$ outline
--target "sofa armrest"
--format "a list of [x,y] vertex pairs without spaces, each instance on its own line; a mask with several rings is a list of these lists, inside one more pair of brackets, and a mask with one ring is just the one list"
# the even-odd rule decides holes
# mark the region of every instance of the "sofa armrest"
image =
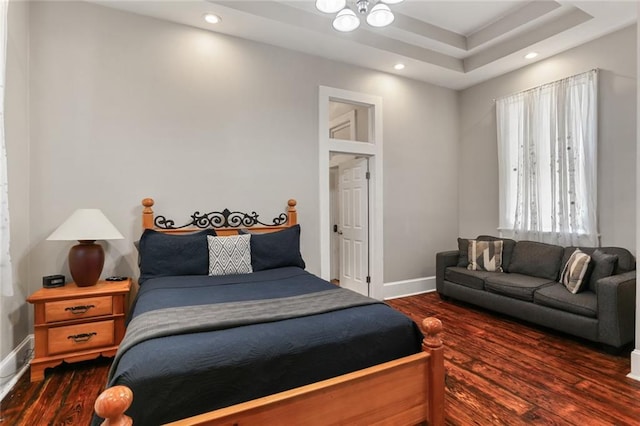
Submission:
[[636,279],[636,271],[628,272],[603,278],[597,281],[596,286],[596,290],[598,301],[598,313],[599,341],[615,347],[619,347],[634,340]]
[[458,250],[454,250],[450,251],[440,252],[436,254],[436,288],[437,292],[441,294],[443,293],[444,279],[445,269],[451,266],[455,266],[458,264],[459,252]]

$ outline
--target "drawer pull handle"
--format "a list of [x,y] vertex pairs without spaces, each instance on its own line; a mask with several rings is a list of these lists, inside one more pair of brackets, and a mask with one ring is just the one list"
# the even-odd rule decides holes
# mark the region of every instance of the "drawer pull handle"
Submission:
[[82,305],[71,307],[69,307],[65,308],[65,311],[71,311],[72,314],[82,314],[86,313],[89,309],[94,308],[95,308],[95,305],[91,304],[92,305]]
[[89,341],[93,336],[97,335],[97,333],[96,332],[93,332],[89,333],[85,333],[73,335],[68,336],[68,339],[72,339],[73,341],[77,343],[81,343]]

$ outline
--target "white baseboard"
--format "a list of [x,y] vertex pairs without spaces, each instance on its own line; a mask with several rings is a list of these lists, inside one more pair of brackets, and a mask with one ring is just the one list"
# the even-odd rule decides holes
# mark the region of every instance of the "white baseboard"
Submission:
[[632,379],[640,381],[640,348],[636,348],[631,354],[631,372],[626,376]]
[[33,358],[34,336],[30,334],[6,357],[0,363],[0,402],[7,395],[20,378],[28,369],[30,360]]
[[409,296],[434,291],[436,290],[435,281],[435,277],[425,277],[388,283],[383,284],[383,299],[385,300]]

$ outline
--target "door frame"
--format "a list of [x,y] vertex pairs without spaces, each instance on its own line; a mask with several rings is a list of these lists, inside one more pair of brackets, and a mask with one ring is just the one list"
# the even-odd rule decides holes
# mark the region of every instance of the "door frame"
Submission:
[[[371,297],[382,300],[383,296],[384,277],[383,252],[383,173],[382,98],[377,96],[319,85],[319,119],[318,123],[319,157],[319,226],[320,258],[320,275],[323,279],[330,280],[331,250],[331,230],[329,172],[330,156],[331,152],[368,156],[370,160],[369,165],[370,176],[369,217],[369,268],[371,280],[369,287],[369,293]],[[369,107],[369,142],[356,142],[329,138],[329,101],[336,101],[357,104]]]

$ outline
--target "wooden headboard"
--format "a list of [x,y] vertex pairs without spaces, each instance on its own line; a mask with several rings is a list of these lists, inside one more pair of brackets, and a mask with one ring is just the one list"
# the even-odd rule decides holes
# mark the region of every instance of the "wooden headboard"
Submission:
[[142,223],[143,229],[150,229],[161,232],[178,234],[183,233],[188,233],[205,229],[215,229],[217,235],[221,236],[237,234],[239,229],[247,229],[253,232],[272,232],[284,229],[297,224],[296,199],[289,199],[287,210],[276,217],[270,223],[262,221],[256,212],[247,213],[225,209],[221,211],[214,211],[207,213],[194,212],[186,224],[176,226],[174,221],[163,216],[154,214],[153,207],[155,203],[152,198],[145,198],[141,201],[143,206],[142,217]]

